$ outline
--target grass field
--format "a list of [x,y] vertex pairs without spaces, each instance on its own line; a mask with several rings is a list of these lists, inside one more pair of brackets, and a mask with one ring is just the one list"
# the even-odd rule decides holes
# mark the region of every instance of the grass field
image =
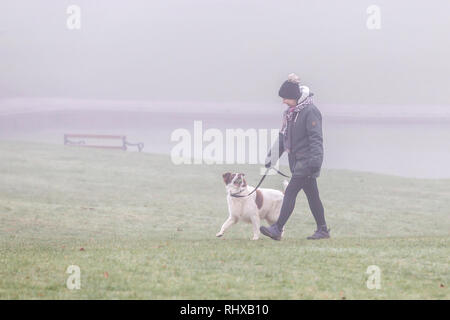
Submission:
[[[253,186],[259,179],[258,166],[203,165],[174,166],[168,156],[105,150],[94,150],[46,144],[0,141],[0,299],[449,299],[450,213],[450,180],[413,179],[341,170],[324,170],[318,182],[332,239],[313,242],[304,239],[314,231],[314,223],[303,192],[298,198],[296,208],[286,227],[285,238],[279,243],[263,237],[258,241],[251,241],[252,234],[251,225],[237,224],[222,238],[215,238],[216,233],[227,216],[225,192],[221,174],[227,171],[244,171]],[[81,290],[69,290],[66,286],[68,265],[78,265],[81,270]],[[381,270],[381,290],[369,290],[366,285],[368,265],[377,265]],[[282,176],[271,176],[265,180],[264,187],[281,188]]]

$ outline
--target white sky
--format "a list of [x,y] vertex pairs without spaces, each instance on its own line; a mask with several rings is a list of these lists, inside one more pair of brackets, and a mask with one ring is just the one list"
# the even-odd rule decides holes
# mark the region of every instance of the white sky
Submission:
[[[450,105],[450,18],[450,1],[446,0],[374,0],[319,1],[315,0],[276,1],[246,0],[115,0],[1,0],[0,5],[0,98],[22,97],[48,97],[98,99],[142,99],[153,100],[278,102],[278,88],[289,72],[296,72],[323,103],[338,104],[411,104]],[[81,30],[68,30],[66,9],[71,3],[81,7]],[[367,6],[377,4],[381,10],[381,30],[367,30]]]

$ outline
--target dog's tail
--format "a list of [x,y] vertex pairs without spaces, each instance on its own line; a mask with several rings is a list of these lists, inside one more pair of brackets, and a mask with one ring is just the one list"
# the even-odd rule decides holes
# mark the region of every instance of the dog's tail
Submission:
[[287,187],[289,183],[287,180],[283,180],[283,191],[282,189],[283,194],[284,194]]

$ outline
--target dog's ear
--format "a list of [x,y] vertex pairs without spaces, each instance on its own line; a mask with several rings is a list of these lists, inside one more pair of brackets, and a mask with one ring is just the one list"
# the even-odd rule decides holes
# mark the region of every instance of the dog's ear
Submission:
[[227,172],[222,175],[222,176],[225,184],[228,185],[231,181],[231,173],[229,172]]

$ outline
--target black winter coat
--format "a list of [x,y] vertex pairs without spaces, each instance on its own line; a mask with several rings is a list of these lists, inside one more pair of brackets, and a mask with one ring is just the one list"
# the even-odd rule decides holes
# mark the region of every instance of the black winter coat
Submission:
[[[287,123],[286,137],[280,132],[278,141],[275,143],[273,148],[279,147],[279,158],[284,153],[287,139],[290,139],[291,149],[288,154],[289,166],[293,176],[306,177],[310,176],[315,178],[319,177],[321,167],[323,160],[323,144],[322,121],[322,115],[318,108],[313,104],[309,104],[296,114],[293,115],[292,120]],[[272,159],[273,164],[279,159]],[[269,157],[274,153],[270,150]]]

